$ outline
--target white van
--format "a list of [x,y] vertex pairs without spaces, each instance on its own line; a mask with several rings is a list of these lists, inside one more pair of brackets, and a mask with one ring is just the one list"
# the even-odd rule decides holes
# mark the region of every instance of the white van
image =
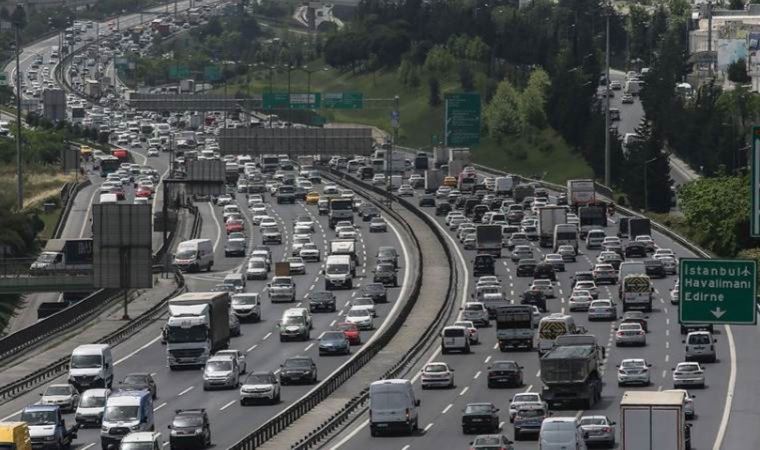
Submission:
[[571,315],[559,313],[553,313],[540,319],[538,327],[539,341],[538,350],[539,356],[552,349],[557,337],[567,334],[575,334],[578,330]]
[[441,333],[441,353],[446,354],[453,350],[460,351],[464,353],[469,353],[470,351],[469,333],[466,327],[460,326],[446,326]]
[[110,193],[101,193],[99,199],[99,203],[102,204],[114,203],[118,203],[118,198],[116,194]]
[[251,320],[257,322],[261,320],[261,310],[260,293],[240,293],[231,295],[231,311],[237,316],[240,321],[244,321]]
[[174,259],[174,263],[181,271],[199,271],[205,268],[210,271],[214,263],[214,249],[210,239],[195,239],[182,242],[178,245]]
[[324,275],[325,281],[325,289],[328,290],[339,288],[353,289],[353,267],[352,269],[353,262],[350,255],[331,255],[327,257],[325,265]]
[[631,275],[646,275],[646,270],[645,265],[643,261],[625,261],[620,264],[618,271],[618,283],[622,288],[622,283],[626,276]]
[[597,248],[601,248],[603,240],[606,236],[605,232],[600,229],[593,229],[588,231],[586,238],[586,245],[587,249]]
[[588,450],[583,437],[583,432],[577,420],[573,417],[547,417],[542,423],[539,435],[539,448],[542,450]]
[[412,435],[418,427],[419,418],[418,409],[420,402],[416,397],[411,382],[405,379],[387,379],[371,383],[369,392],[370,426],[371,436],[377,436],[383,432],[404,431]]
[[102,421],[100,436],[102,449],[118,447],[122,438],[130,431],[151,431],[155,429],[152,397],[149,390],[122,390],[111,394],[107,399],[105,411]]
[[68,382],[72,385],[80,392],[93,388],[111,388],[113,381],[113,362],[111,349],[108,344],[89,344],[76,347],[73,351],[70,360]]

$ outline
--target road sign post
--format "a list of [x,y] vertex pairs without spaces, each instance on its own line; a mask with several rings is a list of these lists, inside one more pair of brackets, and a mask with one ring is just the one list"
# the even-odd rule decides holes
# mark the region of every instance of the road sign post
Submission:
[[479,144],[481,123],[481,101],[479,93],[454,93],[445,95],[445,146],[460,146],[467,147]]
[[730,260],[681,258],[679,270],[679,319],[682,324],[721,324],[756,325],[756,262],[752,260]]
[[752,130],[752,166],[751,189],[752,194],[751,213],[751,230],[750,232],[752,237],[760,237],[760,126],[754,126]]

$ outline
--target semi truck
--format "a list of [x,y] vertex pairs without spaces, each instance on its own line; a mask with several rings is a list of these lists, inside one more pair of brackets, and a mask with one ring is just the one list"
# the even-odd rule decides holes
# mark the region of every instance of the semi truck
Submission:
[[505,351],[511,347],[524,347],[529,350],[533,350],[534,337],[535,333],[533,323],[533,308],[529,305],[503,305],[495,308],[496,334],[500,351]]
[[575,208],[595,203],[596,199],[594,180],[588,179],[574,179],[572,180],[568,180],[566,185],[567,189],[567,195],[568,203],[570,206]]
[[429,193],[435,192],[442,184],[445,173],[439,169],[429,169],[425,171],[424,178],[424,183],[425,191]]
[[476,228],[476,247],[478,254],[490,254],[497,258],[501,257],[502,241],[502,225],[478,225]]
[[30,268],[31,273],[38,273],[62,271],[81,271],[92,270],[93,266],[93,248],[92,239],[49,239],[44,250]]
[[651,223],[650,219],[646,218],[630,218],[628,221],[628,236],[633,240],[636,236],[640,236],[645,235],[651,236]]
[[542,247],[552,247],[554,239],[554,231],[556,226],[568,223],[567,222],[567,211],[565,207],[559,206],[549,206],[538,209],[538,223],[539,245]]
[[202,366],[213,353],[220,349],[228,347],[230,338],[229,316],[230,300],[228,292],[193,292],[182,294],[170,300],[168,306],[170,315],[167,321],[164,331],[167,344],[167,361],[169,368],[173,370],[178,367],[185,366]]
[[599,369],[604,357],[604,351],[597,343],[596,336],[581,334],[567,334],[557,337],[553,347],[540,358],[540,377],[544,386],[542,396],[552,410],[557,404],[580,403],[578,408],[589,409],[601,398],[602,388],[602,381]]
[[685,391],[673,390],[671,391],[624,391],[620,404],[620,441],[622,450],[656,449],[661,450],[690,450],[690,424],[686,423],[684,408],[685,398]]

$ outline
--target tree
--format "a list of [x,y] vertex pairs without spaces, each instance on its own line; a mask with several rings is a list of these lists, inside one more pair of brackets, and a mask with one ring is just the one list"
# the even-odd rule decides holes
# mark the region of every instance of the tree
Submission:
[[499,141],[509,135],[517,134],[520,130],[520,116],[519,114],[520,96],[511,83],[507,80],[503,80],[499,84],[493,97],[485,109],[484,114],[486,126],[491,136]]
[[431,107],[438,107],[441,103],[440,90],[440,86],[438,78],[434,76],[430,76],[428,80],[429,94],[429,98],[428,102]]
[[[664,144],[656,128],[652,127],[648,119],[644,117],[635,132],[639,137],[634,143],[628,146],[627,164],[628,168],[623,176],[623,186],[632,205],[640,208],[647,207],[651,210],[658,212],[667,212],[670,208],[670,190],[672,182],[669,175],[670,171],[669,159],[663,151]],[[642,182],[646,177],[646,185]]]
[[474,80],[474,75],[466,61],[461,61],[459,68],[459,78],[461,87],[465,91],[472,91],[475,89]]
[[547,118],[545,108],[548,90],[550,86],[550,82],[548,74],[542,69],[535,69],[531,73],[526,87],[522,93],[520,100],[520,117],[523,130],[528,131],[535,129],[543,129],[547,123]]
[[729,80],[735,83],[741,84],[745,84],[751,82],[751,77],[747,74],[746,60],[743,58],[739,58],[738,60],[730,64],[727,71]]
[[490,47],[482,40],[480,36],[476,36],[468,41],[465,53],[465,58],[475,61],[487,61],[490,55]]
[[424,66],[427,71],[431,73],[444,74],[448,72],[453,67],[455,60],[452,54],[443,46],[437,45],[430,50],[427,55]]

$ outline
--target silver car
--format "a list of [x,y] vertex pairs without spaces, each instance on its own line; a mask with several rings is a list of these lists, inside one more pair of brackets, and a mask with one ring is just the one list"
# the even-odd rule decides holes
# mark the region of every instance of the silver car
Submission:
[[634,384],[642,384],[646,386],[650,385],[650,370],[651,364],[647,363],[645,359],[639,358],[632,358],[630,359],[624,359],[619,366],[615,366],[618,368],[617,377],[618,385],[620,386]]
[[588,310],[588,320],[617,320],[617,312],[615,303],[608,299],[592,300]]
[[704,388],[705,386],[705,378],[704,371],[700,364],[696,362],[681,362],[673,370],[672,378],[673,380],[674,388],[685,387],[690,386]]
[[568,262],[575,262],[577,257],[575,248],[571,245],[562,245],[558,247],[557,252],[562,257],[563,261]]
[[646,346],[646,334],[642,327],[639,323],[622,323],[617,329],[615,336],[615,346],[622,346],[629,345]]
[[516,262],[522,259],[528,259],[533,258],[533,251],[531,247],[527,245],[517,245],[512,252],[511,257],[512,262]]
[[576,289],[572,293],[568,301],[569,311],[587,311],[589,308],[593,300],[593,298],[589,292],[584,290],[580,290]]
[[616,434],[615,427],[616,423],[605,416],[597,415],[591,415],[587,416],[582,416],[579,422],[586,444],[603,444],[610,448],[614,447]]
[[41,395],[41,399],[40,403],[44,405],[54,405],[59,406],[62,411],[69,412],[74,412],[78,406],[79,400],[79,394],[73,386],[69,384],[50,384]]
[[237,388],[239,385],[239,376],[240,374],[237,360],[230,356],[227,355],[223,356],[214,356],[209,359],[204,367],[203,380],[203,391],[215,388]]

